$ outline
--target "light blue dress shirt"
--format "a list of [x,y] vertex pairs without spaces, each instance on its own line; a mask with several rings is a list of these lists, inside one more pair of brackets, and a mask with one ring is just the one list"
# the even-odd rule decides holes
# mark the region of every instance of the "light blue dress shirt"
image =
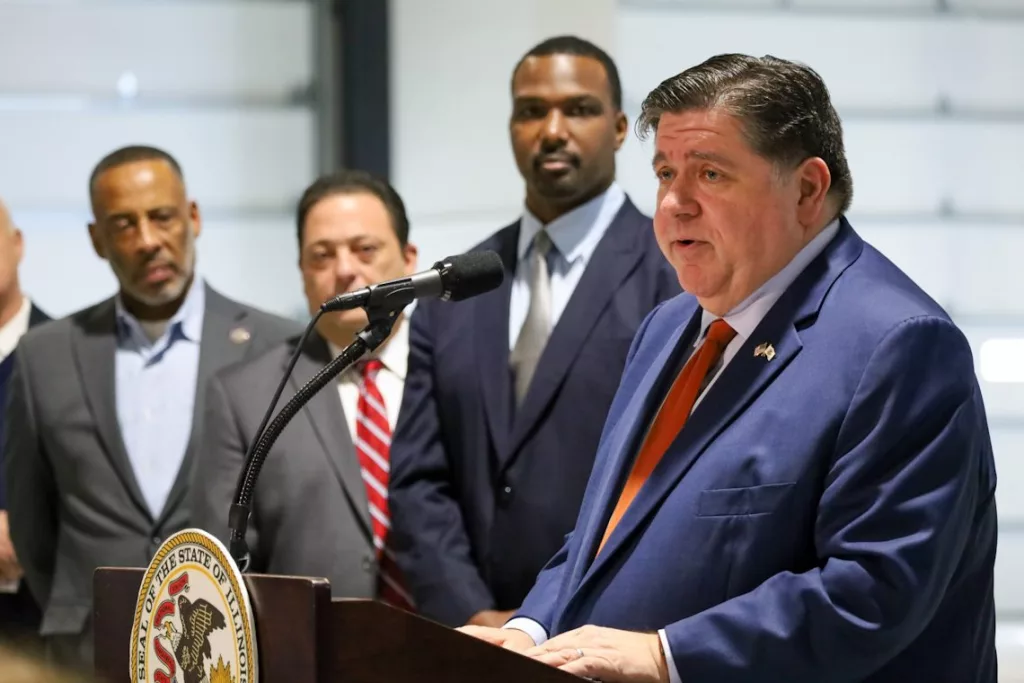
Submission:
[[150,341],[140,322],[125,309],[119,295],[115,301],[117,328],[117,346],[115,362],[117,415],[125,448],[144,498],[154,519],[160,514],[183,461],[191,433],[205,304],[205,287],[197,274],[182,305],[168,323],[164,332],[156,341]]
[[551,289],[552,330],[572,295],[596,249],[598,244],[624,203],[626,196],[620,185],[614,182],[605,192],[545,225],[525,207],[521,221],[517,249],[517,266],[511,289],[509,328],[509,349],[513,348],[526,318],[530,302],[530,255],[534,237],[542,229],[546,229],[553,245],[548,257]]

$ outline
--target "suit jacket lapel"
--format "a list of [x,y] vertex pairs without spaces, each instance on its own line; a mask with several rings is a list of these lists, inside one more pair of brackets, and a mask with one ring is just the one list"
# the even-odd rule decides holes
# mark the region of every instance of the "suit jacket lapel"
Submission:
[[[331,383],[318,393],[304,406],[303,411],[323,449],[324,454],[345,490],[350,505],[368,540],[372,543],[372,530],[368,500],[360,466],[338,392],[336,383]],[[322,337],[314,333],[310,337],[303,352],[298,359],[290,380],[292,391],[298,391],[331,361],[329,349]],[[275,413],[287,402],[284,395]]]
[[49,321],[52,320],[46,313],[33,304],[30,309],[29,326],[30,328]]
[[533,430],[555,396],[567,373],[612,297],[621,284],[638,265],[643,254],[637,232],[645,229],[643,217],[627,199],[597,247],[566,307],[559,319],[539,360],[532,383],[515,418],[506,465]]
[[[711,387],[619,523],[603,550],[583,577],[582,582],[590,581],[616,554],[630,537],[643,528],[647,520],[713,440],[724,429],[755,400],[800,352],[802,344],[798,330],[811,323],[818,312],[828,290],[839,276],[861,253],[863,244],[844,219],[841,231],[821,256],[805,270],[782,296]],[[632,456],[636,444],[627,442],[613,471],[623,477],[628,470],[624,459]],[[754,354],[755,347],[764,342],[772,343],[776,353],[772,361]],[[605,506],[613,505],[619,490],[618,486],[605,488]],[[644,425],[650,420],[651,411],[639,417]]]
[[503,460],[508,449],[513,410],[512,386],[509,365],[509,317],[510,299],[517,258],[516,251],[519,229],[517,223],[512,229],[504,231],[498,237],[497,251],[503,262],[505,274],[501,286],[492,292],[475,298],[472,302],[474,309],[471,318],[477,322],[472,331],[476,353],[478,374],[483,405],[489,429],[499,461]]
[[[157,522],[161,525],[184,499],[190,482],[195,450],[199,447],[205,408],[206,388],[212,375],[220,369],[245,358],[252,331],[245,326],[246,311],[212,290],[205,284],[205,306],[192,419],[192,425],[188,445],[176,478]],[[248,334],[239,331],[244,329]]]
[[101,443],[113,467],[140,513],[149,521],[152,517],[141,491],[125,446],[117,415],[115,357],[117,348],[115,306],[112,298],[97,306],[82,327],[76,327],[72,345],[86,403],[95,423]]
[[645,435],[647,426],[675,375],[674,371],[679,365],[699,331],[702,310],[694,305],[694,311],[666,343],[639,383],[623,413],[625,418],[610,435],[607,451],[610,455],[597,490],[594,508],[588,516],[580,538],[580,557],[586,560],[575,564],[570,585],[578,585],[589,568],[612,511],[617,501],[637,448]]

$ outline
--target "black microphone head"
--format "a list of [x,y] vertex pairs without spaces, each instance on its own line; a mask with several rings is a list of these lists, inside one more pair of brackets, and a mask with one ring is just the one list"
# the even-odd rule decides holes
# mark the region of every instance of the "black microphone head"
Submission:
[[440,272],[446,300],[459,301],[490,291],[500,286],[504,278],[504,267],[500,257],[493,251],[476,251],[448,257],[435,263],[433,267]]

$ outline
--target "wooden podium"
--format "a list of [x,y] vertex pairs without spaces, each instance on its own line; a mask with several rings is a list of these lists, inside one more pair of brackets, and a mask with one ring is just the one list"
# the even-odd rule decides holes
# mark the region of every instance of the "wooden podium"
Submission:
[[[482,683],[578,683],[583,679],[465,635],[441,625],[375,601],[331,599],[328,581],[321,579],[258,575],[245,575],[256,628],[259,665],[259,683]],[[110,683],[128,683],[132,625],[138,593],[145,572],[141,569],[99,568],[94,575],[95,670],[98,680]]]

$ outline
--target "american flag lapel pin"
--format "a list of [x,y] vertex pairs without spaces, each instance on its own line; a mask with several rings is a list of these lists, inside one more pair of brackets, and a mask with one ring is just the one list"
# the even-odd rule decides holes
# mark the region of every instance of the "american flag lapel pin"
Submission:
[[776,353],[772,344],[766,342],[760,344],[754,349],[754,357],[764,357],[767,361],[771,361],[775,356]]

